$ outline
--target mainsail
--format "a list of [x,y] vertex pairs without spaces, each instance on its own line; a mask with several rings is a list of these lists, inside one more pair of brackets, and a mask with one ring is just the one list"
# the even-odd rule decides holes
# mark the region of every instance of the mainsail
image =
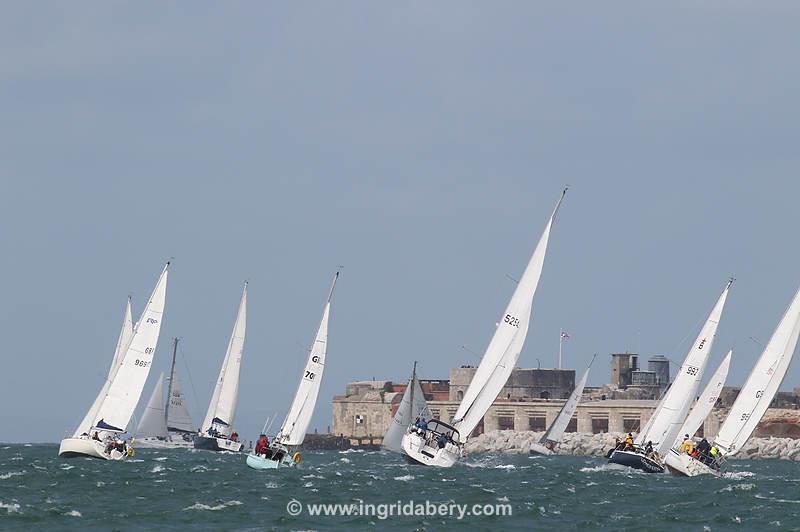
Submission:
[[337,272],[334,277],[327,300],[324,307],[322,318],[308,357],[307,362],[292,404],[275,440],[285,445],[293,446],[302,444],[313,414],[323,374],[327,347],[328,325],[331,300],[339,272]]
[[241,359],[245,340],[246,324],[247,282],[245,284],[233,330],[209,407],[201,429],[203,432],[214,426],[218,432],[226,436],[231,435],[238,398]]
[[109,387],[115,375],[122,355],[125,351],[133,335],[133,327],[131,314],[131,298],[129,297],[127,301],[123,322],[118,338],[112,362],[109,368],[107,377],[101,389],[89,410],[74,432],[74,436],[78,437],[83,434],[88,434],[95,420],[101,404],[105,398]]
[[566,193],[564,189],[503,315],[454,417],[455,426],[461,435],[462,442],[466,440],[479,423],[506,383],[518,359],[528,332],[534,297],[543,268],[551,228]]
[[168,431],[189,432],[193,432],[197,429],[193,425],[190,414],[186,405],[185,399],[177,372],[177,369],[173,367],[172,375],[170,381],[170,390],[168,400],[167,423]]
[[136,326],[124,354],[120,359],[118,368],[112,379],[105,396],[92,424],[99,429],[120,432],[125,431],[138,402],[150,371],[162,323],[165,301],[169,262],[165,266]]
[[[555,444],[559,443],[566,429],[576,410],[586,384],[591,367],[591,362],[556,418],[544,435],[540,438],[539,443],[544,444],[551,442]],[[593,356],[592,362],[595,360]]]
[[726,455],[730,456],[736,454],[750,437],[776,394],[785,376],[794,354],[800,332],[800,290],[798,290],[737,397],[715,440],[715,445]]
[[164,375],[162,371],[159,377],[143,413],[135,434],[137,438],[150,437],[161,437],[163,438],[167,436],[167,427],[166,423],[163,387],[164,381]]
[[389,428],[384,436],[382,446],[387,449],[396,452],[402,452],[402,439],[411,423],[418,417],[429,419],[432,417],[419,382],[416,375],[416,362],[415,362],[411,377],[405,390],[400,404]]
[[672,445],[685,418],[702,379],[717,330],[726,299],[733,281],[730,280],[721,294],[691,348],[687,354],[679,371],[671,386],[662,399],[647,426],[647,430],[640,433],[636,439],[636,444],[640,446],[652,441],[653,449],[662,454]]
[[724,386],[728,373],[732,353],[731,349],[727,354],[712,377],[709,381],[694,407],[688,415],[675,440],[673,446],[680,444],[685,434],[692,438],[711,412]]

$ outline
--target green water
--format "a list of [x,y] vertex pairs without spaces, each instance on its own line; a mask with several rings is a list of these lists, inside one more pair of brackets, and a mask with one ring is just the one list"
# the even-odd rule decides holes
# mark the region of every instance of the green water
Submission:
[[[398,455],[380,452],[307,452],[298,468],[275,471],[253,471],[244,465],[245,456],[207,452],[139,450],[134,460],[114,463],[91,459],[58,459],[55,445],[1,445],[0,450],[0,530],[29,530],[35,527],[50,530],[292,530],[325,529],[439,530],[457,527],[466,530],[521,530],[528,529],[581,530],[601,528],[616,530],[800,530],[800,464],[784,461],[733,461],[726,478],[673,478],[667,475],[650,475],[609,465],[597,458],[496,455],[475,455],[451,469],[443,470],[406,464]],[[310,516],[307,504],[348,504],[374,515]],[[505,505],[513,515],[457,515],[438,515],[440,503],[503,513]],[[290,516],[286,505],[295,498],[302,505],[300,515]],[[435,514],[391,516],[387,513],[426,511],[436,505]]]

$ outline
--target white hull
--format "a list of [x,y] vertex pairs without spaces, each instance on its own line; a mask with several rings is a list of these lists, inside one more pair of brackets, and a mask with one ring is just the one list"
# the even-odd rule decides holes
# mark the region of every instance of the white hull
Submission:
[[235,441],[225,438],[197,435],[193,442],[193,446],[195,449],[215,451],[220,451],[241,452],[243,445],[243,441]]
[[193,441],[188,441],[178,437],[173,437],[168,439],[164,439],[147,437],[148,438],[136,438],[136,448],[159,449],[189,449],[193,447]]
[[534,454],[538,454],[548,456],[556,454],[554,451],[549,449],[543,445],[536,443],[532,443],[530,449],[530,453]]
[[253,453],[247,454],[246,464],[250,467],[258,470],[283,468],[296,466],[300,460],[300,456],[299,452],[292,453],[287,447],[281,444],[273,444],[269,446],[267,454],[263,455],[257,455]]
[[672,475],[677,476],[685,476],[692,477],[707,474],[719,476],[720,472],[699,461],[684,453],[680,453],[674,449],[670,449],[666,457],[666,465]]
[[415,432],[409,432],[404,435],[401,445],[403,450],[408,457],[415,462],[424,465],[446,468],[451,467],[462,457],[462,448],[449,442],[443,449],[438,448],[435,442],[428,443],[422,436]]
[[97,458],[105,460],[124,460],[128,455],[113,449],[109,455],[105,451],[106,445],[102,442],[86,438],[66,438],[60,442],[59,455],[66,458],[83,456]]

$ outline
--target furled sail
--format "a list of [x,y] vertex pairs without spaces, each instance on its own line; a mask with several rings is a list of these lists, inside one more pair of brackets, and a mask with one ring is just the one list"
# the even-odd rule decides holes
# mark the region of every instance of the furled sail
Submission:
[[217,431],[223,435],[228,436],[232,433],[232,429],[238,398],[241,361],[245,339],[246,325],[247,283],[245,283],[236,319],[232,333],[209,407],[201,429],[203,432],[214,426]]
[[785,376],[794,354],[800,332],[800,290],[798,290],[737,397],[715,440],[715,445],[726,455],[730,456],[736,454],[750,437],[776,394]]
[[543,268],[551,229],[566,192],[566,188],[560,197],[552,214],[503,315],[455,415],[454,422],[464,442],[479,423],[506,383],[520,355],[528,331],[534,297]]
[[703,376],[708,360],[728,293],[733,281],[730,280],[721,294],[691,348],[687,354],[679,371],[671,386],[662,399],[648,426],[648,430],[641,432],[636,439],[636,444],[642,446],[651,440],[654,450],[663,455],[674,442],[685,419]]
[[718,399],[723,388],[727,377],[732,353],[731,349],[727,354],[712,377],[709,381],[694,407],[688,415],[675,440],[672,447],[679,445],[683,439],[683,435],[687,434],[692,438],[711,412]]
[[281,444],[293,446],[302,444],[313,414],[319,391],[325,363],[327,343],[329,314],[332,296],[339,273],[337,272],[334,277],[328,298],[325,304],[321,321],[314,341],[311,347],[307,362],[292,404],[276,438]]
[[119,432],[125,431],[139,400],[151,367],[160,332],[164,311],[169,262],[165,266],[136,326],[132,337],[122,358],[96,416],[95,427],[104,430]]
[[[554,421],[539,441],[540,444],[545,444],[551,442],[555,444],[559,443],[566,429],[576,410],[586,384],[591,367],[591,362],[582,377],[569,397]],[[595,360],[593,356],[592,362]]]
[[429,419],[432,417],[419,382],[416,375],[416,362],[411,377],[403,394],[401,402],[389,428],[384,436],[382,446],[387,449],[398,453],[402,452],[402,439],[411,423],[418,417]]
[[163,386],[164,382],[164,374],[161,373],[143,413],[142,417],[136,430],[136,437],[140,438],[147,437],[158,437],[165,438],[167,435],[167,427],[166,423]]

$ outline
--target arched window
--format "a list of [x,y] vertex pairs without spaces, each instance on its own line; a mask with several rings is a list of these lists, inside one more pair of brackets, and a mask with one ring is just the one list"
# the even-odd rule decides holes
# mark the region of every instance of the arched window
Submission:
[[540,394],[540,398],[549,400],[550,398],[550,392],[548,391],[542,391]]
[[457,393],[457,400],[460,401],[463,399],[463,395],[464,395],[462,390],[458,390]]

